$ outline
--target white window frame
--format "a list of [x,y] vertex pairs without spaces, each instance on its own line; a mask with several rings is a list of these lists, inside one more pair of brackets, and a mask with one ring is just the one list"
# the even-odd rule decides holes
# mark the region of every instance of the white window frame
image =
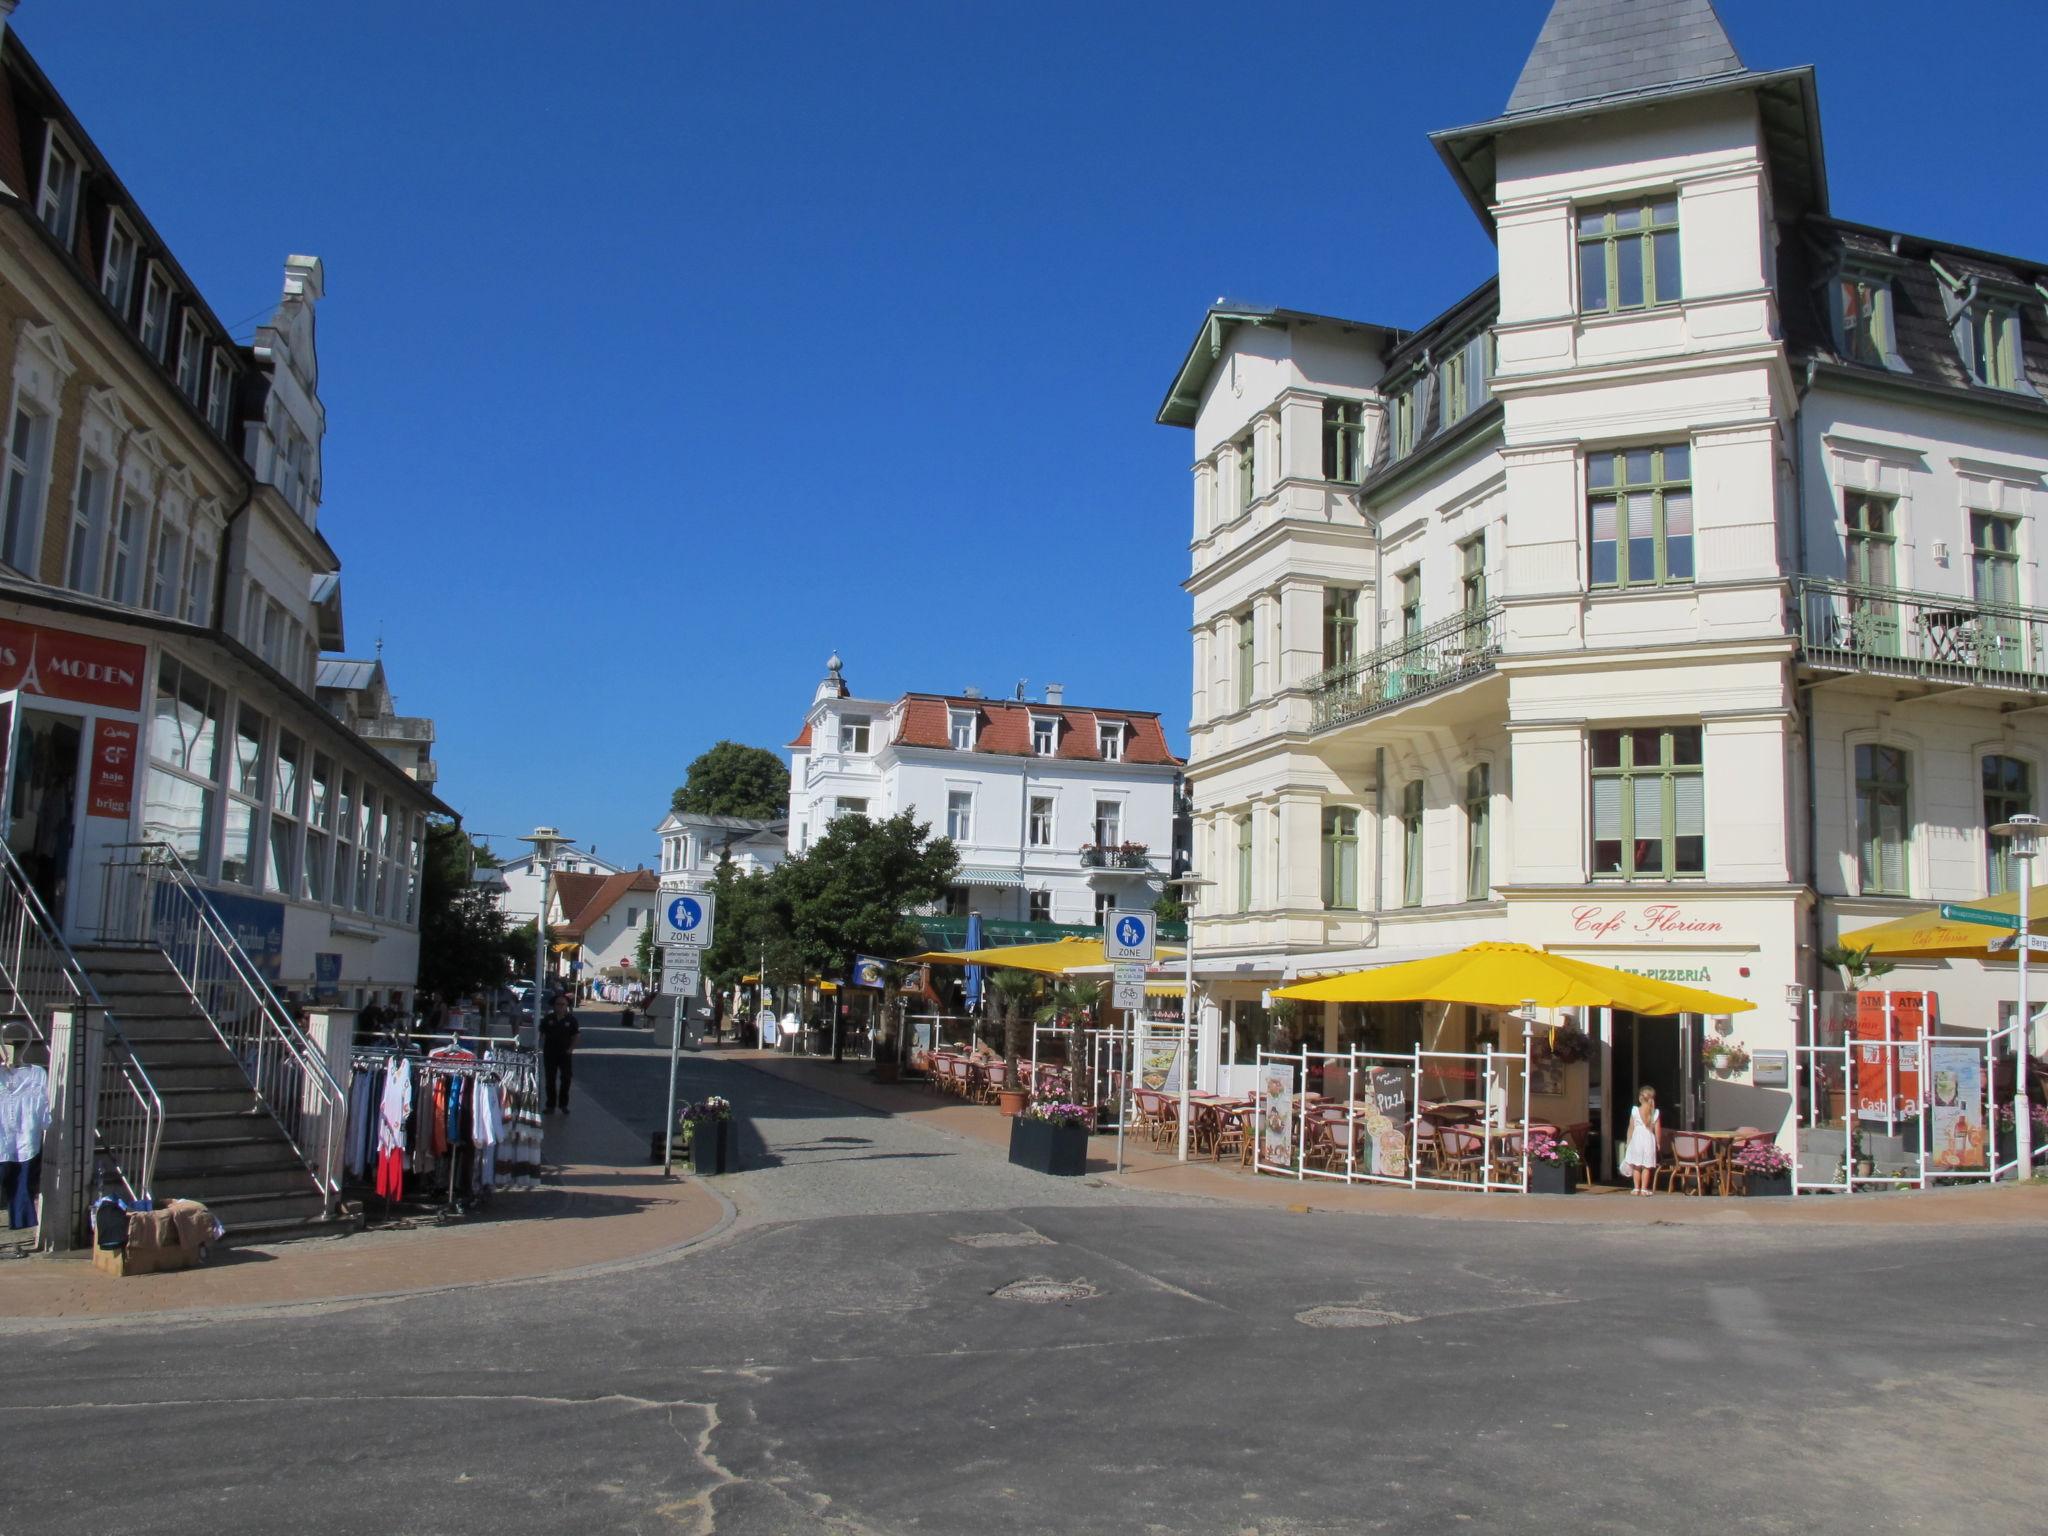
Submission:
[[134,296],[136,271],[141,255],[140,241],[121,213],[115,210],[110,213],[102,254],[100,288],[103,296],[124,322],[128,319]]
[[841,719],[839,734],[841,754],[865,756],[870,754],[872,719],[866,716],[848,716]]
[[974,840],[975,795],[973,789],[954,789],[947,791],[947,836],[956,843],[971,844]]
[[189,307],[180,319],[176,379],[177,388],[196,406],[200,402],[206,352],[206,337],[204,328],[195,314]]
[[1097,749],[1099,757],[1105,761],[1123,761],[1127,740],[1127,726],[1125,722],[1097,721]]
[[1059,716],[1032,715],[1030,723],[1032,751],[1037,755],[1051,756],[1056,754],[1058,745]]
[[[69,590],[100,596],[108,519],[116,477],[113,467],[95,455],[82,452],[74,482],[73,504],[69,521],[64,584]],[[94,475],[91,505],[84,505],[88,470]]]
[[952,749],[958,751],[974,751],[978,738],[978,718],[975,711],[963,709],[948,709],[948,727],[949,743]]
[[[139,606],[142,563],[147,553],[150,510],[146,500],[125,480],[110,501],[106,523],[101,596],[118,603]],[[125,529],[129,537],[124,539],[124,516],[133,510],[134,522]]]
[[[145,349],[160,363],[164,360],[170,337],[170,322],[175,294],[174,288],[158,262],[151,260],[147,265],[144,283],[142,307],[138,322],[138,335]],[[152,296],[161,296],[161,309],[153,311]]]
[[235,371],[228,362],[225,349],[215,348],[209,368],[208,389],[205,411],[209,425],[224,439],[228,436],[230,425],[231,398]]
[[[17,384],[6,423],[4,443],[0,443],[0,538],[6,537],[6,508],[15,502],[17,483],[20,487],[19,516],[10,547],[0,547],[0,559],[25,575],[34,576],[39,555],[49,482],[50,446],[54,431],[54,416]],[[15,453],[16,423],[26,416],[29,437],[24,458]]]
[[[84,177],[84,158],[69,142],[53,123],[47,128],[36,202],[37,217],[67,251],[71,249],[76,231]],[[68,171],[68,185],[53,189],[51,178],[52,165],[60,161]]]
[[1091,825],[1092,836],[1098,847],[1105,850],[1119,849],[1125,840],[1124,815],[1125,806],[1122,799],[1097,797],[1093,802]]

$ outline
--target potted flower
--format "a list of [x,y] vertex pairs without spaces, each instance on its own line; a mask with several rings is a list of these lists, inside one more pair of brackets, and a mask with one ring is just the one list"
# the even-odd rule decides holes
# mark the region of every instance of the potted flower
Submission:
[[1529,1192],[1535,1194],[1570,1194],[1576,1191],[1582,1175],[1582,1157],[1574,1145],[1549,1131],[1532,1129],[1527,1138],[1528,1178]]
[[1791,1157],[1775,1143],[1762,1141],[1748,1141],[1732,1155],[1731,1164],[1742,1176],[1742,1193],[1748,1196],[1787,1196],[1791,1194]]
[[687,1106],[680,1117],[679,1140],[688,1147],[693,1169],[698,1175],[715,1175],[735,1170],[738,1166],[733,1144],[732,1106],[729,1101],[718,1095]]
[[1721,1036],[1710,1036],[1703,1044],[1702,1053],[1711,1069],[1720,1074],[1734,1074],[1747,1070],[1751,1062],[1751,1055],[1740,1041]]
[[1048,1101],[1034,1104],[1012,1121],[1009,1162],[1047,1175],[1078,1176],[1085,1172],[1090,1131],[1095,1114],[1091,1107],[1075,1103]]

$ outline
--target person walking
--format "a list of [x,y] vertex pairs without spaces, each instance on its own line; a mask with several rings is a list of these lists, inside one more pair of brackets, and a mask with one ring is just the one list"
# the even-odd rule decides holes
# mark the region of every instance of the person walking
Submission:
[[1654,1088],[1646,1085],[1640,1091],[1637,1104],[1632,1110],[1621,1170],[1633,1176],[1634,1195],[1652,1194],[1651,1183],[1657,1163],[1660,1141],[1660,1117]]
[[542,1020],[539,1029],[545,1088],[545,1112],[559,1110],[568,1114],[575,1045],[580,1032],[580,1024],[569,1008],[569,998],[565,990],[554,994],[550,1011]]

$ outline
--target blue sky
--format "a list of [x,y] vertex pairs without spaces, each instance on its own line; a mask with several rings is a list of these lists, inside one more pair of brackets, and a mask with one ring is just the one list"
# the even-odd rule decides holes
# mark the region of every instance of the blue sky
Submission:
[[[329,416],[322,526],[343,557],[350,651],[366,655],[381,634],[401,709],[437,718],[443,793],[477,830],[511,835],[547,820],[623,862],[654,858],[653,827],[690,758],[721,736],[777,747],[788,741],[835,646],[863,695],[1064,682],[1069,701],[1160,710],[1184,747],[1189,658],[1185,595],[1189,436],[1152,418],[1206,305],[1218,295],[1414,325],[1486,277],[1493,252],[1424,137],[1498,112],[1547,10],[1543,0],[1470,0],[1458,7],[1302,4],[923,5],[392,3],[284,7],[271,0],[25,0],[13,23],[220,314],[245,337],[274,301],[288,251],[325,258],[321,385]],[[1817,63],[1837,214],[2003,251],[2048,255],[2037,151],[1995,109],[2024,101],[2048,28],[2037,0],[1875,0],[1852,7],[1719,0],[1731,36],[1752,68]]]

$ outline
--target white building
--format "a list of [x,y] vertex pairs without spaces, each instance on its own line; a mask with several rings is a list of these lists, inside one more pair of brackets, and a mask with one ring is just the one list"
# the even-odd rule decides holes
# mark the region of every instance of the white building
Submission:
[[[497,867],[504,882],[504,890],[497,900],[512,927],[534,921],[540,909],[543,882],[542,873],[532,852],[527,852]],[[619,868],[597,857],[595,852],[564,844],[555,851],[553,865],[554,875],[608,876],[620,873]]]
[[[1761,1005],[1728,1021],[1616,1022],[1612,1081],[1650,1082],[1684,1114],[1784,1123],[1784,1079],[1702,1069],[1700,1031],[1730,1031],[1752,1050],[1790,1047],[1803,988],[1839,984],[1816,958],[1842,932],[1934,902],[2009,888],[2016,872],[1985,828],[2038,803],[2048,756],[2048,633],[2036,532],[2048,500],[2048,266],[1842,221],[1830,212],[1814,71],[1745,69],[1707,0],[1557,0],[1502,117],[1433,138],[1458,188],[1498,242],[1498,271],[1417,329],[1220,304],[1205,316],[1158,417],[1192,433],[1195,867],[1215,880],[1196,928],[1239,1060],[1272,1029],[1258,996],[1273,981],[1507,938],[1703,986]],[[1960,962],[1900,971],[1888,985],[1935,987],[1949,1020],[1982,1027],[2011,1005],[2012,980]],[[1404,1049],[1422,1027],[1419,1011],[1329,1009],[1291,1027],[1321,1046],[1360,1040]]]
[[1180,769],[1154,712],[1069,706],[1054,685],[1043,701],[995,700],[968,694],[909,693],[890,701],[851,697],[835,655],[792,748],[788,850],[799,853],[822,835],[835,816],[855,813],[881,818],[907,812],[957,844],[961,867],[946,910],[955,916],[976,910],[986,919],[1091,926],[1111,907],[1153,904],[1171,867],[1174,797]]
[[787,855],[788,819],[770,820],[671,812],[655,829],[661,840],[661,877],[664,888],[693,889],[710,885],[716,878],[721,862],[729,858],[738,876],[763,873],[778,866]]
[[594,876],[573,874],[553,892],[550,938],[559,954],[573,954],[579,980],[596,980],[628,970],[637,970],[641,936],[653,923],[658,888],[654,872],[640,869],[602,877],[586,895],[586,888]]

